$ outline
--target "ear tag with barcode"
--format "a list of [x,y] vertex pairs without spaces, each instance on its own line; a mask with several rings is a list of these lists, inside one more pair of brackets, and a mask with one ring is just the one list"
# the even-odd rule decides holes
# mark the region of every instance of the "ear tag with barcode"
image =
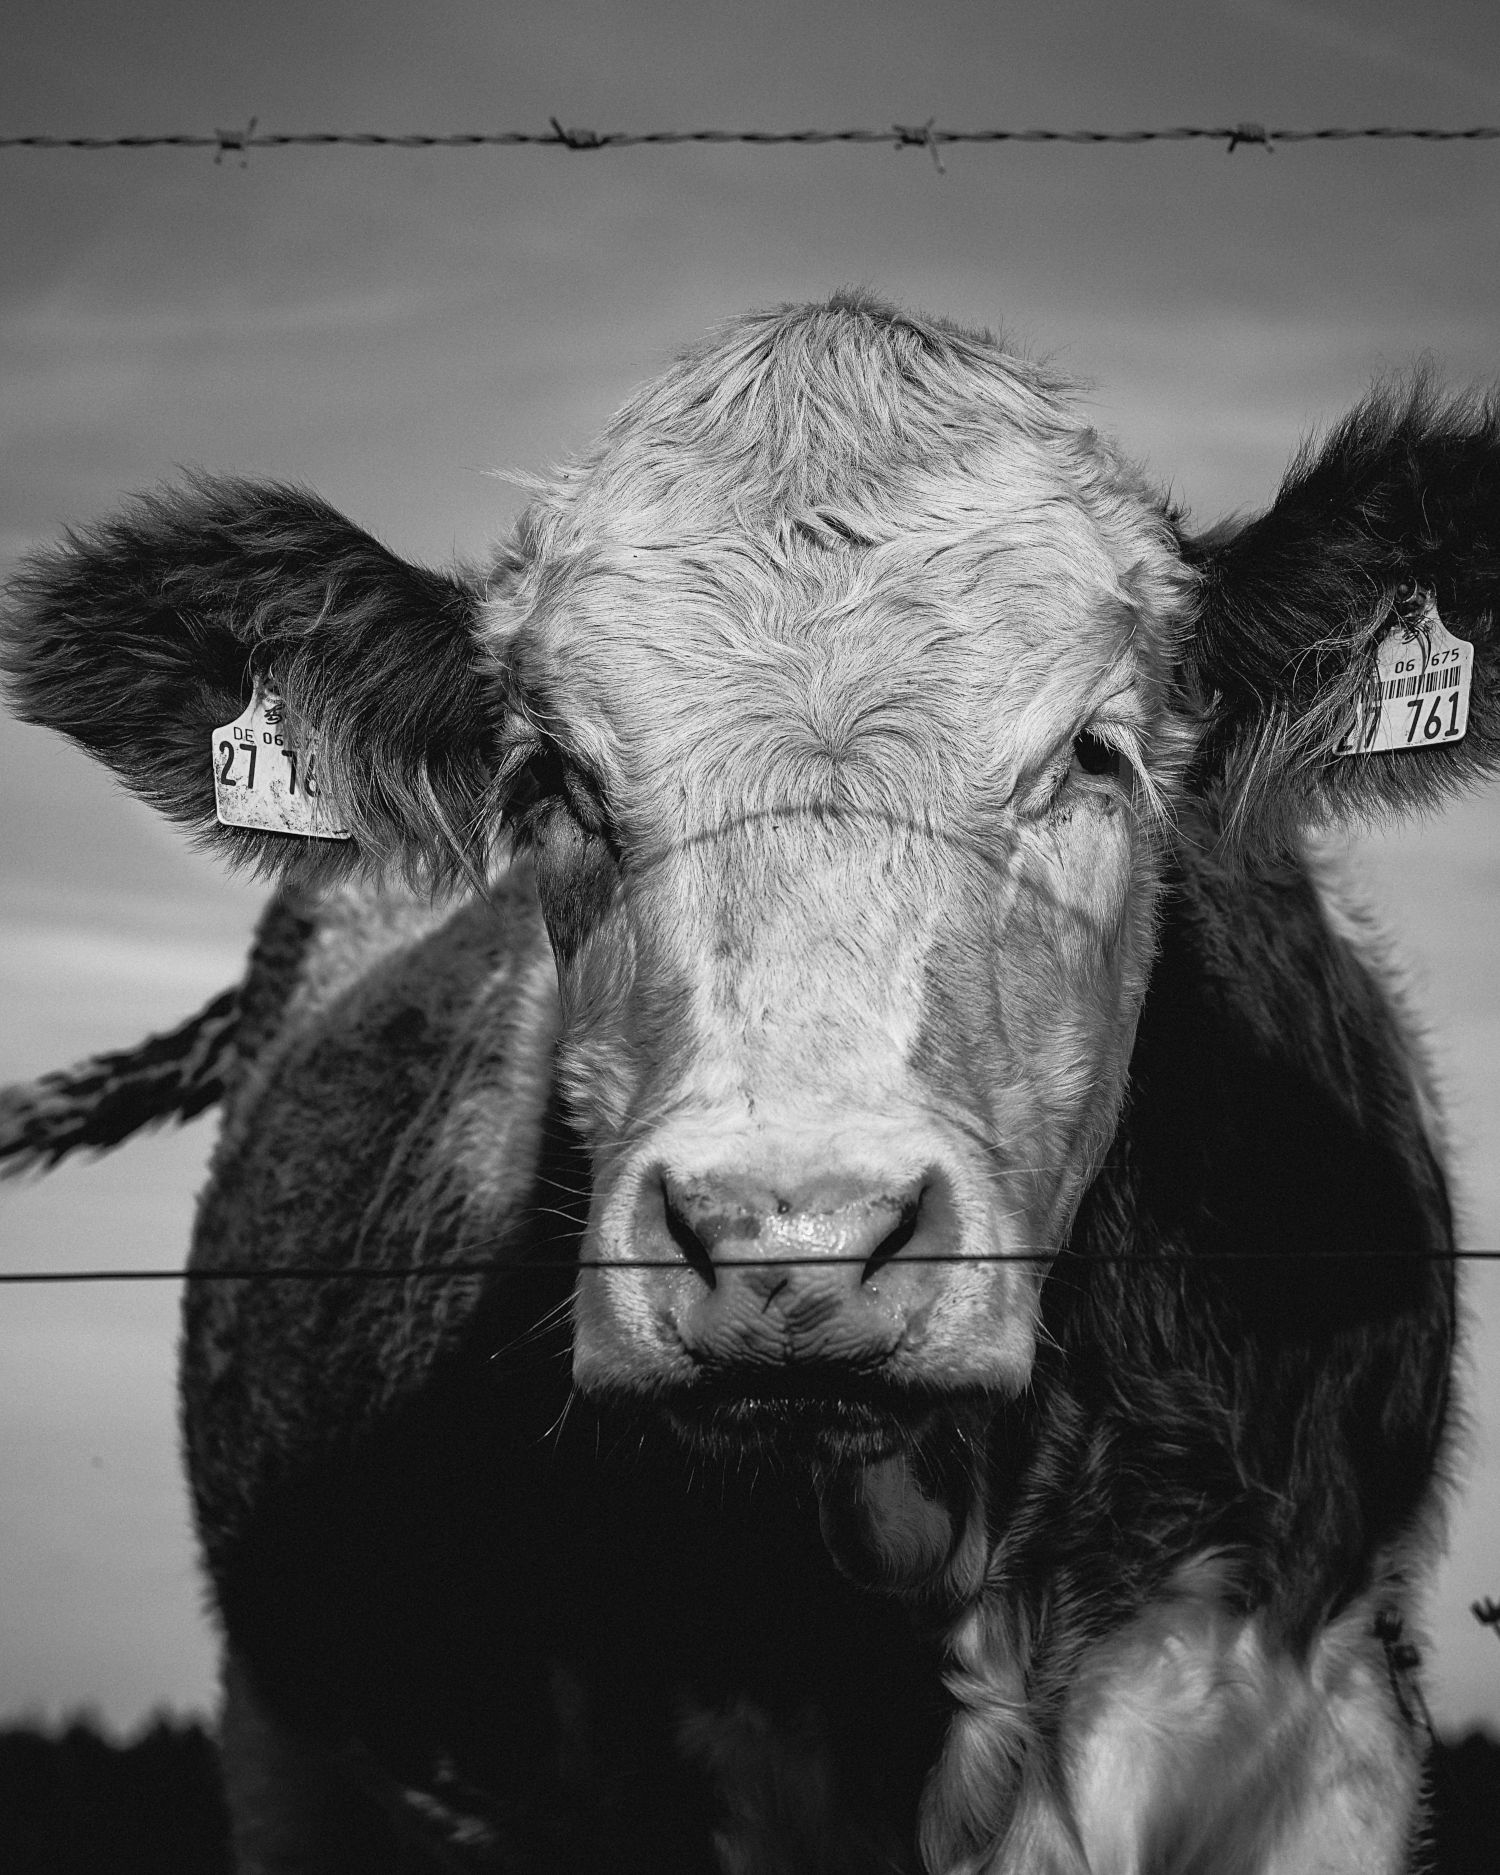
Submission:
[[1416,750],[1461,740],[1466,733],[1474,653],[1472,644],[1449,634],[1442,622],[1430,593],[1420,614],[1396,621],[1378,643],[1376,672],[1334,755],[1366,755],[1374,752]]
[[313,839],[347,840],[352,838],[319,794],[316,746],[285,709],[282,699],[257,677],[251,702],[237,719],[212,731],[212,742],[217,818],[223,825],[292,834]]

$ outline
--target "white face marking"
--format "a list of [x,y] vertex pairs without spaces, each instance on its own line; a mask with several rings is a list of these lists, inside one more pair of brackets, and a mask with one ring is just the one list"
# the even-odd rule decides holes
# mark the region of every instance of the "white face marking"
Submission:
[[[580,1285],[579,1378],[646,1386],[684,1381],[737,1345],[769,1360],[743,1322],[710,1336],[693,1318],[706,1270],[690,1268],[696,1231],[764,1260],[778,1243],[865,1265],[842,1332],[785,1327],[786,1362],[874,1350],[890,1381],[1016,1390],[1029,1372],[1040,1261],[1058,1248],[1113,1129],[1151,947],[1157,856],[1149,803],[1170,796],[1182,733],[1168,706],[1170,656],[1183,593],[1159,516],[1128,476],[1024,367],[970,347],[939,411],[904,407],[900,374],[876,386],[891,406],[851,440],[828,415],[820,441],[799,379],[805,455],[759,461],[731,449],[733,413],[706,429],[695,396],[647,392],[588,467],[529,523],[530,563],[508,605],[506,648],[534,721],[587,780],[604,831],[594,840],[554,816],[536,846],[564,989],[564,1073],[597,1159],[587,1257],[618,1266]],[[901,1267],[887,1258],[891,1218],[917,1213],[917,1238]],[[643,1247],[670,1248],[686,1242],[682,1268],[635,1270]],[[703,394],[717,398],[736,374],[720,360]]]

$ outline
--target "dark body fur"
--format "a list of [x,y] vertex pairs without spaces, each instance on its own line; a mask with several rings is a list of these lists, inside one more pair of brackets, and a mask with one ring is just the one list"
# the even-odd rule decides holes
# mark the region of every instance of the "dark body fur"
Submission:
[[[493,1210],[438,1169],[438,1134],[504,1070],[495,1027],[534,1049],[518,987],[546,942],[522,866],[486,906],[472,904],[379,960],[273,1039],[246,1075],[198,1228],[199,1263],[492,1260],[494,1275],[408,1282],[266,1283],[238,1298],[238,1360],[216,1382],[211,1355],[222,1294],[196,1287],[187,1306],[186,1422],[196,1503],[233,1660],[230,1728],[297,1739],[302,1767],[322,1753],[328,1784],[261,1820],[268,1840],[310,1832],[345,1845],[333,1868],[449,1866],[559,1870],[706,1869],[735,1812],[771,1816],[784,1868],[910,1868],[919,1793],[948,1717],[935,1607],[902,1608],[842,1580],[827,1557],[808,1486],[762,1462],[713,1465],[654,1426],[569,1403],[567,1340],[565,1321],[588,1170],[554,1097],[537,1081],[514,1202]],[[1406,1045],[1386,990],[1330,927],[1307,872],[1293,864],[1246,873],[1191,860],[1171,885],[1120,1133],[1049,1282],[1036,1387],[991,1421],[992,1550],[984,1598],[1027,1634],[1031,1724],[1020,1751],[1045,1764],[1078,1660],[1207,1549],[1223,1557],[1240,1607],[1263,1611],[1294,1653],[1358,1594],[1417,1522],[1443,1435],[1453,1330],[1450,1213]],[[411,1224],[370,1248],[365,1228],[374,1195]],[[491,1038],[476,1073],[467,1036]]]
[[[1209,1546],[1234,1560],[1249,1604],[1268,1606],[1295,1647],[1363,1586],[1361,1563],[1410,1524],[1427,1489],[1444,1420],[1453,1329],[1452,1222],[1442,1170],[1427,1136],[1408,1045],[1386,989],[1331,930],[1307,872],[1293,863],[1237,871],[1208,862],[1188,866],[1173,885],[1132,1063],[1133,1091],[1109,1164],[1087,1198],[1066,1256],[1049,1275],[1057,1342],[1041,1418],[1046,1456],[1069,1476],[1068,1535],[1078,1537],[1084,1578],[1095,1572],[1111,1526],[1133,1525],[1144,1556]],[[1056,1566],[1056,1525],[1047,1547]]]

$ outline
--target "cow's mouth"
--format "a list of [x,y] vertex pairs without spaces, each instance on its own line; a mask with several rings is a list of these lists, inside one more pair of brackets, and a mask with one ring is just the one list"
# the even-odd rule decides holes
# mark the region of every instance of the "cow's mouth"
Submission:
[[831,1467],[874,1462],[889,1457],[922,1438],[937,1410],[936,1403],[844,1371],[779,1371],[707,1381],[674,1391],[663,1403],[671,1424],[694,1444],[715,1454],[735,1454],[804,1462],[817,1474]]
[[917,1591],[930,1586],[944,1573],[967,1526],[976,1491],[976,1449],[966,1435],[967,1403],[878,1384],[855,1376],[814,1372],[767,1375],[679,1390],[663,1403],[675,1429],[708,1455],[804,1465],[816,1488],[824,1540],[840,1568],[855,1579],[886,1590]]

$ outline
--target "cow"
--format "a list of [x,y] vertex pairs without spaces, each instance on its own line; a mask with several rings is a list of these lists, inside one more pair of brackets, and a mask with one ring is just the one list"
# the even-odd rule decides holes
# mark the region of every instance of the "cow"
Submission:
[[593,448],[546,480],[485,568],[419,569],[300,488],[205,477],[153,495],[28,562],[11,589],[3,655],[16,708],[72,738],[229,861],[278,878],[241,986],[177,1033],[11,1096],[7,1150],[33,1164],[221,1099],[224,1125],[198,1215],[183,1317],[182,1424],[196,1520],[224,1645],[223,1750],[241,1872],[439,1870],[995,1875],[1388,1875],[1424,1866],[1423,1743],[1411,1601],[1439,1544],[1455,1340],[1455,1241],[1430,1078],[1377,937],[1329,868],[1328,828],[1436,804],[1497,766],[1500,427],[1494,407],[1413,382],[1379,389],[1294,465],[1265,513],[1202,533],[1088,424],[1068,383],[989,336],[845,294],[731,323],[630,399]]

